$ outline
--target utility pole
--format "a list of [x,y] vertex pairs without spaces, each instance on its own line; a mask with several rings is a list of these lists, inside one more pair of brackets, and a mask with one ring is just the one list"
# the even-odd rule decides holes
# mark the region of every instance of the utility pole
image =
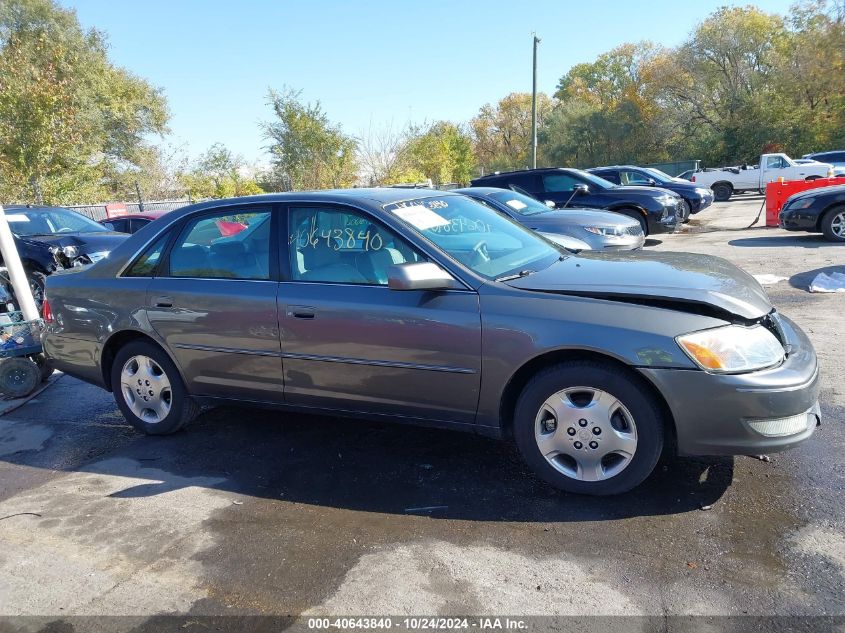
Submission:
[[532,121],[531,125],[532,143],[532,168],[536,169],[537,165],[537,47],[541,40],[533,32],[533,72],[532,95]]

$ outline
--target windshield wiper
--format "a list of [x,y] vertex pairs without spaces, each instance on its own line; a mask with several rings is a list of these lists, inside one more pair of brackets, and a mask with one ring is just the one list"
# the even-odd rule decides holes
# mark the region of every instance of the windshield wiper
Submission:
[[529,275],[537,271],[526,269],[514,274],[499,277],[494,279],[497,282],[502,282],[521,278]]

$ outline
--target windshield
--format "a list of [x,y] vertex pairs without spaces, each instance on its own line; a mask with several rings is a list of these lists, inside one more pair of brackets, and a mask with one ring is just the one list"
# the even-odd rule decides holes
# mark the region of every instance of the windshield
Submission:
[[521,215],[530,216],[548,212],[551,209],[536,199],[515,191],[503,190],[502,191],[487,194],[488,197],[508,206],[513,211]]
[[602,189],[608,189],[615,188],[617,185],[590,172],[576,169],[570,169],[569,171],[576,173],[581,177],[587,180],[592,184]]
[[105,227],[82,215],[67,209],[55,208],[49,210],[37,209],[11,209],[7,211],[6,216],[12,231],[19,236],[29,236],[59,234],[99,232],[108,231]]
[[501,214],[467,197],[453,195],[419,199],[387,205],[385,209],[452,258],[476,273],[491,280],[525,271],[543,270],[563,257],[562,251],[541,237]]
[[664,183],[670,183],[678,179],[672,177],[658,169],[652,168],[643,168],[643,170],[652,176],[656,181]]

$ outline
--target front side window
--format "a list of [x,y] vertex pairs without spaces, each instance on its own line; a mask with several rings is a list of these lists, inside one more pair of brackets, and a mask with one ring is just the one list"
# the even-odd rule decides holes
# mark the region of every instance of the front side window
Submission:
[[170,277],[181,277],[254,280],[270,280],[270,211],[251,209],[240,213],[227,210],[225,214],[205,215],[188,223],[170,254]]
[[523,271],[534,271],[546,268],[566,255],[533,232],[503,215],[467,197],[455,195],[420,199],[389,205],[385,209],[432,243],[447,255],[483,277],[494,279]]
[[344,209],[312,207],[291,208],[289,216],[289,247],[291,276],[294,281],[378,285],[388,285],[388,268],[396,264],[423,261],[424,257],[393,232],[359,212]]
[[782,168],[787,166],[783,158],[778,156],[772,156],[766,158],[766,167],[769,169],[777,169]]
[[639,172],[630,170],[621,171],[620,183],[624,185],[648,185],[650,180],[655,180],[648,176]]
[[574,189],[574,185],[581,184],[579,180],[568,174],[563,173],[557,174],[545,174],[542,178],[545,191],[553,193],[571,193]]

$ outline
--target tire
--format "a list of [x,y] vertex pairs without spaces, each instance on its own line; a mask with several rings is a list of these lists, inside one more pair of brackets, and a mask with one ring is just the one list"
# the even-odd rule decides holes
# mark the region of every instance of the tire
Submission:
[[[568,492],[593,495],[612,495],[629,491],[646,479],[655,467],[664,446],[665,424],[661,410],[655,399],[633,373],[611,364],[593,361],[574,361],[553,366],[539,372],[526,385],[517,402],[514,420],[514,435],[517,446],[524,460],[539,477],[558,489]],[[559,405],[557,412],[551,408],[549,401]]]
[[38,368],[41,382],[47,381],[54,372],[54,370],[48,363],[45,355],[42,353],[34,356],[33,360]]
[[631,218],[639,222],[641,226],[644,235],[647,236],[649,235],[648,225],[646,219],[641,212],[635,209],[624,208],[613,210],[616,212]]
[[691,211],[691,207],[688,201],[682,198],[681,205],[681,212],[680,223],[688,223],[690,219]]
[[714,194],[714,201],[728,201],[733,193],[733,189],[731,185],[727,183],[717,183],[711,187]]
[[812,175],[805,178],[805,181],[809,182],[817,180],[822,178],[822,176],[816,175]]
[[827,211],[821,221],[821,228],[825,238],[830,241],[837,242],[845,242],[845,205],[839,205]]
[[33,392],[41,381],[39,368],[34,362],[24,357],[14,357],[0,360],[0,393],[11,398],[18,398],[26,396]]
[[193,419],[199,411],[199,407],[187,392],[176,367],[169,357],[158,345],[145,341],[133,341],[120,348],[115,357],[111,370],[111,385],[116,402],[125,418],[134,428],[148,435],[168,435],[176,432]]

